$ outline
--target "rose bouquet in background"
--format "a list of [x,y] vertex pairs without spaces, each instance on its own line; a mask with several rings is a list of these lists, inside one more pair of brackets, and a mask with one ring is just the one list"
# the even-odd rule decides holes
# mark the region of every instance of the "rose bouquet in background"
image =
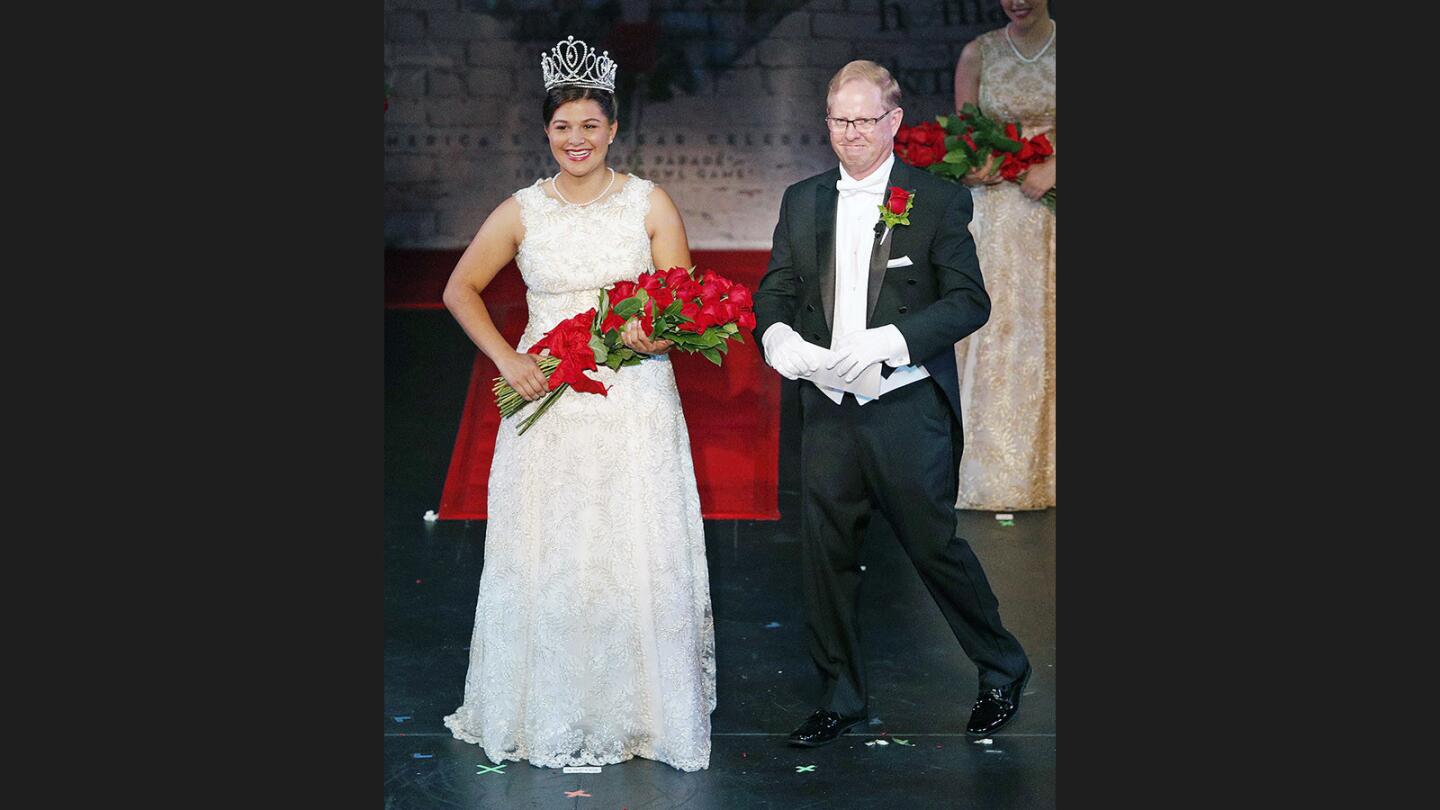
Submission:
[[[697,276],[693,268],[674,267],[642,274],[636,281],[622,281],[601,292],[596,306],[559,323],[529,348],[548,380],[549,393],[541,400],[538,408],[521,422],[517,433],[521,435],[570,387],[581,393],[608,394],[604,385],[583,373],[603,365],[615,370],[638,364],[648,357],[625,346],[620,336],[628,321],[639,319],[641,329],[652,341],[671,340],[677,350],[700,354],[719,367],[732,339],[744,343],[740,328],[754,328],[753,304],[749,289],[709,270]],[[510,418],[529,404],[501,377],[496,377],[492,390],[503,418]]]
[[[1017,183],[1022,182],[1028,169],[1055,153],[1044,133],[1026,139],[1017,123],[1000,123],[984,115],[975,104],[967,102],[957,115],[938,115],[935,122],[924,122],[912,127],[902,125],[895,137],[895,154],[905,163],[957,182],[972,169],[990,166],[993,158],[999,155],[1001,160],[997,168],[1003,179]],[[1052,187],[1040,200],[1052,211],[1056,210],[1056,189]]]

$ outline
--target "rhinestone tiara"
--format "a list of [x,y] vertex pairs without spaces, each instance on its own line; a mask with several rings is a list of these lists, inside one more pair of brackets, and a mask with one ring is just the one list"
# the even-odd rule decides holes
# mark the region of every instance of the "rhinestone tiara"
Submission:
[[577,41],[573,35],[553,46],[550,53],[542,54],[541,59],[544,88],[547,92],[556,85],[565,84],[596,88],[614,92],[617,65],[608,55],[608,50],[598,54],[583,41]]

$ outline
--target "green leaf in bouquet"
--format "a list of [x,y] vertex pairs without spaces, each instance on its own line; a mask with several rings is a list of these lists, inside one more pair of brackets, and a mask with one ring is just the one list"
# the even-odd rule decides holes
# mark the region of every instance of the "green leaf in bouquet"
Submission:
[[1012,140],[1002,135],[998,135],[992,139],[992,145],[995,149],[1009,153],[1015,153],[1021,150],[1021,145],[1018,141]]
[[745,343],[743,332],[738,332],[738,331],[733,334],[729,335],[731,340],[735,340],[741,343]]
[[940,162],[952,164],[968,164],[969,160],[963,152],[957,151],[953,152],[948,152]]
[[734,322],[725,323],[722,329],[725,333],[731,335],[736,334],[739,330],[738,324]]
[[674,300],[671,304],[666,307],[660,317],[669,318],[673,318],[679,315],[683,307],[683,302],[679,300]]
[[1010,153],[1018,152],[1022,144],[1017,140],[1011,139],[1005,134],[1004,127],[997,123],[988,128],[985,136],[987,145],[994,149]]
[[708,360],[718,366],[723,366],[723,363],[721,355],[718,351],[712,348],[702,349],[701,354]]
[[613,370],[618,371],[625,359],[621,357],[619,353],[611,353],[604,363],[606,365]]
[[605,363],[608,355],[608,350],[604,340],[600,337],[593,334],[588,344],[593,351],[595,356],[596,363]]
[[643,303],[636,298],[631,297],[622,301],[614,307],[614,313],[618,316],[627,320],[640,312],[643,307]]
[[723,354],[728,354],[728,348],[729,350],[728,342],[721,335],[715,347]]

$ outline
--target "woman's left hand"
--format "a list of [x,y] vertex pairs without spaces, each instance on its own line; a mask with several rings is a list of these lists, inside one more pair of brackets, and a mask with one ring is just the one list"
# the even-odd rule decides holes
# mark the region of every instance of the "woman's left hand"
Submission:
[[1037,201],[1047,192],[1056,185],[1056,173],[1055,160],[1053,157],[1028,169],[1020,185],[1020,192],[1029,199]]
[[658,355],[667,353],[674,347],[674,342],[669,340],[652,341],[643,333],[638,319],[632,319],[622,328],[621,339],[625,346],[639,353],[650,355]]

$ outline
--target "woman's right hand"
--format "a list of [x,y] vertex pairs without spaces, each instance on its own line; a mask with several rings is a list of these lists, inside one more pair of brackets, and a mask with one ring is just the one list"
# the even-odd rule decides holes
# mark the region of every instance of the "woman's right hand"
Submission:
[[535,355],[513,351],[507,356],[503,356],[496,361],[498,369],[505,380],[515,391],[528,401],[535,401],[548,393],[548,381],[545,374],[540,368]]
[[992,185],[1003,182],[1003,177],[996,171],[1004,157],[998,153],[994,153],[990,158],[985,166],[975,168],[963,175],[962,182],[965,186],[986,185]]

